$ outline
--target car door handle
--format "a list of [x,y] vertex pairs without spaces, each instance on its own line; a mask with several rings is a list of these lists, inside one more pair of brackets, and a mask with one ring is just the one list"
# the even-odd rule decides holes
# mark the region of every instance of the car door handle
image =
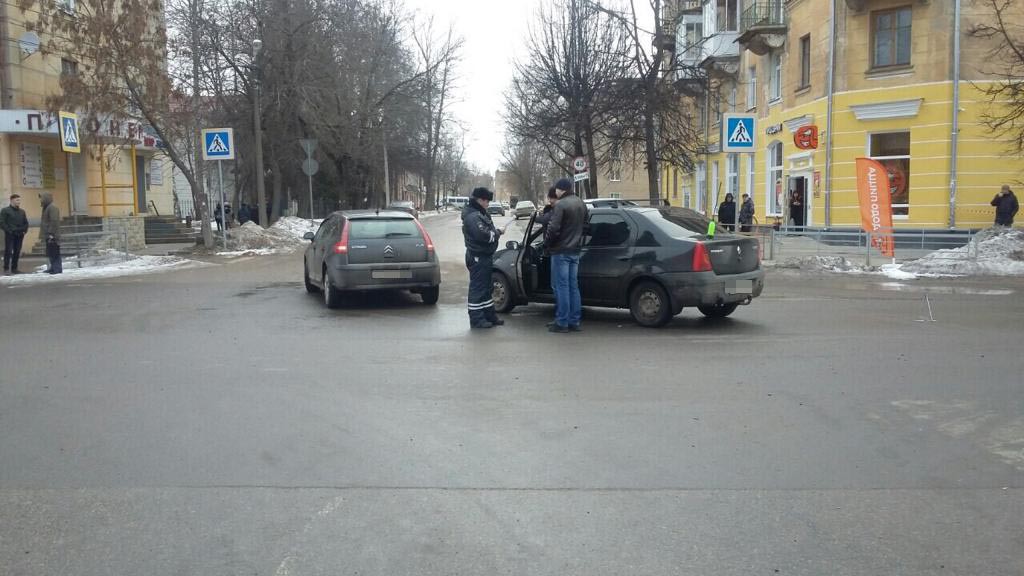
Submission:
[[616,258],[618,259],[616,260],[623,261],[627,261],[631,260],[631,257],[629,256],[621,256]]

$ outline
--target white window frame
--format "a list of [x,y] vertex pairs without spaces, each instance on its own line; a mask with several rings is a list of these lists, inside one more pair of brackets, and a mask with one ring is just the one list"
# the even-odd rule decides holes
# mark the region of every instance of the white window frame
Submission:
[[617,182],[621,181],[622,176],[621,143],[617,142],[613,142],[609,156],[610,156],[608,175],[609,182]]
[[717,214],[717,206],[718,202],[717,193],[719,185],[720,173],[719,162],[716,160],[712,162],[711,179],[711,194],[714,199],[712,202],[711,211],[713,214]]
[[685,176],[682,181],[682,191],[683,199],[682,204],[684,208],[690,208],[691,204],[692,193],[691,178]]
[[748,111],[756,109],[757,105],[757,69],[754,65],[748,68],[748,75],[747,98],[746,107]]
[[727,187],[726,185],[727,193],[732,193],[735,201],[739,199],[739,153],[730,153],[727,157],[726,169]]
[[[911,161],[911,169],[910,176],[914,175],[913,174],[912,154],[902,155],[878,156],[872,156],[871,151],[872,137],[890,134],[908,134],[908,142],[911,137],[911,132],[908,128],[907,130],[892,130],[868,133],[866,141],[866,145],[865,156],[874,160],[894,160],[905,159]],[[891,208],[906,208],[908,214],[892,214],[893,220],[909,220],[910,203],[905,204],[891,204]]]
[[769,77],[769,104],[775,104],[782,100],[782,52],[779,50],[774,50],[770,52]]
[[756,197],[754,193],[755,169],[756,169],[755,158],[753,154],[748,154],[748,167],[746,187],[746,193],[752,198]]
[[[740,5],[740,0],[712,0],[712,10],[714,11],[715,27],[718,32],[738,32],[741,25],[740,20],[741,16]],[[718,5],[725,3],[726,18],[722,21],[718,17]],[[730,29],[726,28],[727,24],[730,19],[727,15],[731,12],[735,16],[732,18],[736,25],[735,29]]]
[[695,206],[697,212],[703,212],[705,204],[707,192],[707,167],[705,162],[700,162],[697,164],[696,175],[696,190],[697,198]]
[[[781,181],[784,175],[784,151],[782,143],[778,141],[774,141],[767,146],[766,153],[766,185],[765,206],[766,216],[779,217],[783,216],[783,205],[785,198],[780,202],[775,211],[772,210],[775,203],[775,188],[777,180]],[[779,150],[778,157],[779,159],[778,164],[773,164],[773,151],[777,148]],[[783,182],[783,192],[785,192],[785,183]]]

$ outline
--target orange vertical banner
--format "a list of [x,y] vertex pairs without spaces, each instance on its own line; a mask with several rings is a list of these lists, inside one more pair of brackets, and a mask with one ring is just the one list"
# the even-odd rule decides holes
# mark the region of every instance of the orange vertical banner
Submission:
[[860,208],[863,229],[869,233],[872,245],[876,246],[883,255],[889,257],[894,257],[894,247],[891,199],[891,192],[889,182],[889,173],[881,163],[869,158],[857,158],[856,162],[857,170],[857,182]]

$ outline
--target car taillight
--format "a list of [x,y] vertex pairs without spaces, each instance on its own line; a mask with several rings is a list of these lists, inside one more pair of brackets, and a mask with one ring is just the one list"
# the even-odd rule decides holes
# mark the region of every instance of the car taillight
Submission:
[[422,235],[425,242],[427,252],[434,252],[434,246],[430,237],[422,225],[418,220],[414,220]]
[[333,250],[335,254],[348,254],[349,232],[350,224],[345,224],[341,237],[338,243],[335,244]]
[[702,272],[713,271],[711,260],[706,246],[702,243],[697,242],[693,252],[692,269],[695,272]]

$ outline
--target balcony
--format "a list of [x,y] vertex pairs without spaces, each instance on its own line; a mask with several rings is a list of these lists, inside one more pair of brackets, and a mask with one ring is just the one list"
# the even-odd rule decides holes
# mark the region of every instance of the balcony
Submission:
[[679,13],[683,15],[690,14],[701,14],[703,9],[703,0],[680,0],[679,7]]
[[700,65],[716,76],[732,76],[739,72],[739,50],[737,42],[738,32],[722,31],[704,39]]
[[747,49],[758,55],[763,55],[772,49],[779,49],[784,45],[788,29],[787,19],[782,0],[760,0],[754,2],[743,11],[741,19],[741,30],[737,41]]

